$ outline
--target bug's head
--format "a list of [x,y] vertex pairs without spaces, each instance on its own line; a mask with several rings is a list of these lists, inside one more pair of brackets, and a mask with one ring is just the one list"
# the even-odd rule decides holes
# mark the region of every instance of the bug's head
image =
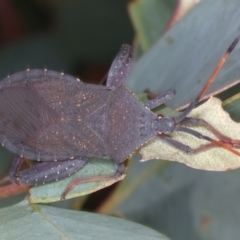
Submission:
[[174,130],[175,126],[175,123],[173,119],[168,117],[164,117],[164,116],[160,114],[161,115],[158,115],[154,122],[154,128],[158,135],[159,134],[164,133],[168,134],[166,133],[170,133]]

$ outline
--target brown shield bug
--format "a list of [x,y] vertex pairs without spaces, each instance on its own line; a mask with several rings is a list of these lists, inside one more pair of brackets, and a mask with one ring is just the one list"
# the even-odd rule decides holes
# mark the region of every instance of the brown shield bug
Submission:
[[[150,110],[174,97],[174,91],[169,91],[157,97],[145,104],[140,103],[132,92],[123,85],[132,68],[132,48],[128,45],[123,45],[113,62],[108,74],[106,86],[86,84],[71,76],[53,71],[34,69],[16,73],[2,80],[0,84],[0,142],[16,155],[9,174],[11,180],[20,185],[38,185],[53,182],[68,177],[83,167],[88,158],[113,159],[117,170],[113,175],[75,179],[63,193],[62,198],[76,185],[84,182],[104,180],[121,176],[125,172],[124,162],[136,149],[157,135],[162,140],[185,152],[193,153],[206,150],[210,147],[223,147],[239,155],[233,148],[239,141],[231,139],[223,135],[212,126],[200,119],[187,118],[188,114],[204,94],[223,64],[227,57],[239,41],[239,36],[229,48],[218,64],[212,75],[199,95],[179,116],[170,118],[155,114]],[[172,131],[183,131],[210,142],[196,149],[192,149],[168,136]],[[201,124],[211,131],[218,137],[219,141],[214,140],[184,126]],[[22,171],[18,171],[25,157],[39,162],[30,168]]]

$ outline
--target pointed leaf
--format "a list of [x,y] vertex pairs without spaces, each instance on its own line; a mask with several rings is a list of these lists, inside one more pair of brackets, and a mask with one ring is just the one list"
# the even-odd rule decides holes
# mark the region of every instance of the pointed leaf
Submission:
[[[205,0],[200,2],[151,47],[147,53],[139,59],[134,68],[127,81],[129,88],[135,92],[141,92],[148,88],[153,91],[159,91],[176,90],[177,93],[174,99],[167,103],[173,108],[186,104],[196,98],[200,91],[221,57],[233,41],[239,34],[240,23],[239,21],[240,9],[238,0]],[[240,64],[240,48],[238,44],[227,60],[223,68],[210,88],[209,93],[227,85],[233,81],[240,78],[239,66]]]
[[[195,154],[186,153],[178,149],[163,142],[159,139],[155,139],[140,150],[142,157],[142,161],[144,161],[157,158],[157,159],[161,159],[173,161],[177,161],[185,164],[191,167],[204,170],[223,171],[239,168],[240,166],[240,157],[230,152],[225,149],[218,147],[206,150],[206,151]],[[208,101],[192,111],[189,115],[189,117],[200,118],[204,119],[218,130],[223,134],[234,139],[240,140],[240,124],[233,121],[230,117],[228,113],[223,110],[221,104],[222,102],[218,99],[214,98],[210,98]],[[173,132],[171,135],[172,138],[180,142],[193,148],[196,148],[203,144],[209,143],[207,141],[197,138],[189,134],[184,133],[180,132]],[[214,135],[204,128],[199,126],[191,128],[197,131],[212,138],[218,139]]]

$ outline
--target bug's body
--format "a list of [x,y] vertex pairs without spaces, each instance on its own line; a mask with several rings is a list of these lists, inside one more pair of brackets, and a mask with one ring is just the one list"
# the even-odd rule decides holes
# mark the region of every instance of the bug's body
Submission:
[[[114,159],[116,172],[110,175],[90,177],[83,179],[76,179],[71,183],[63,194],[62,199],[77,184],[84,182],[105,180],[111,178],[116,178],[124,173],[124,160],[140,146],[155,136],[159,136],[161,140],[166,142],[182,151],[192,153],[205,150],[209,148],[218,146],[223,147],[238,155],[240,154],[230,147],[240,145],[240,141],[233,140],[223,135],[212,126],[200,119],[187,118],[187,115],[201,98],[223,64],[226,58],[236,45],[240,38],[239,36],[229,48],[219,63],[198,97],[179,116],[170,118],[156,115],[149,110],[175,97],[174,92],[169,91],[144,104],[140,103],[136,98],[123,84],[130,73],[132,68],[132,48],[128,45],[123,45],[113,62],[108,74],[106,86],[86,84],[73,77],[52,71],[42,70],[29,70],[9,76],[0,83],[0,142],[16,155],[9,174],[11,180],[18,184],[37,185],[60,180],[71,175],[83,167],[88,158]],[[168,134],[174,131],[181,131],[209,141],[209,143],[194,149],[171,138]],[[219,141],[212,139],[184,126],[201,124],[218,137]],[[26,170],[18,172],[24,157],[41,162]]]
[[73,77],[52,71],[36,70],[32,70],[15,74],[10,77],[3,80],[0,85],[0,138],[2,143],[11,151],[26,158],[35,160],[48,161],[72,159],[80,157],[112,158],[117,162],[123,162],[136,148],[156,135],[152,125],[155,115],[141,103],[136,98],[126,87],[122,86],[115,91],[111,91],[100,85],[96,85],[86,84]]

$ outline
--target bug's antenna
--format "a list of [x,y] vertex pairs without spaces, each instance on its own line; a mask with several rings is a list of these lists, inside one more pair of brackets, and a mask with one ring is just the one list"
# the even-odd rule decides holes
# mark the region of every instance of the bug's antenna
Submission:
[[211,140],[209,141],[216,145],[225,149],[239,156],[240,156],[240,152],[239,152],[233,148],[231,148],[233,147],[229,145],[220,141],[217,141],[213,139],[208,138]]
[[[209,87],[215,79],[220,70],[224,64],[226,60],[235,47],[239,41],[240,40],[240,36],[238,36],[233,42],[222,57],[219,61],[216,67],[209,78],[199,95],[197,99],[198,102],[203,96]],[[195,101],[196,103],[196,100]]]
[[224,64],[226,60],[235,47],[239,41],[240,40],[240,36],[238,36],[233,42],[222,57],[219,61],[217,65],[212,73],[201,91],[198,96],[179,116],[174,118],[175,122],[177,123],[182,121],[191,111],[203,96],[209,87],[215,79],[220,70]]
[[[238,36],[233,42],[219,61],[217,65],[212,73],[201,91],[195,100],[178,116],[174,118],[174,120],[176,124],[179,123],[185,119],[186,119],[186,117],[191,111],[203,96],[209,87],[215,79],[220,70],[224,64],[226,60],[238,43],[240,39],[240,36]],[[237,155],[240,156],[240,153],[234,149],[233,149],[231,145],[232,145],[230,141],[229,144],[224,142],[215,140],[211,138],[204,136],[206,137],[205,139],[215,145],[223,148],[227,150],[232,152]]]

